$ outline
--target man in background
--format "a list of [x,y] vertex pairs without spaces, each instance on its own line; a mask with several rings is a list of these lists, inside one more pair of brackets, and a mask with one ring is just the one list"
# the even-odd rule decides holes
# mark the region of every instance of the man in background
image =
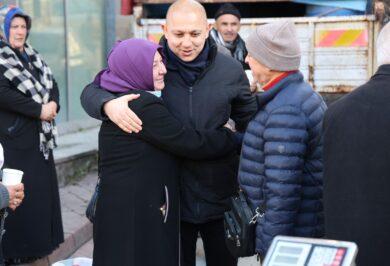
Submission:
[[376,0],[374,1],[369,1],[367,2],[372,2],[374,3],[369,3],[366,5],[371,6],[371,7],[376,19],[382,27],[387,24],[390,20],[390,0]]
[[215,15],[215,23],[214,28],[210,32],[210,34],[217,44],[221,45],[228,49],[233,57],[241,63],[245,70],[249,69],[249,65],[245,63],[245,58],[247,55],[247,50],[244,42],[238,33],[240,29],[241,23],[240,25],[241,15],[238,9],[233,5],[229,3],[225,3],[217,11]]

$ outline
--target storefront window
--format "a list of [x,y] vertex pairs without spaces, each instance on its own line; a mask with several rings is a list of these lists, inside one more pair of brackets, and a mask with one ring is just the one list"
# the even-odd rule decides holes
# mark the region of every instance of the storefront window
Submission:
[[64,13],[63,2],[62,0],[24,0],[22,1],[18,1],[20,6],[26,13],[32,17],[32,28],[30,33],[28,42],[40,53],[45,61],[52,70],[59,87],[61,111],[58,116],[58,121],[63,121],[67,120],[67,100],[66,93],[67,89],[66,76],[65,51],[66,48],[65,43]]
[[80,95],[84,87],[91,82],[96,74],[100,71],[103,66],[103,61],[105,57],[104,22],[103,0],[85,0],[81,1],[67,1],[67,8],[68,32],[68,48],[69,86],[69,97],[70,103],[69,118],[72,120],[88,117],[80,105]]

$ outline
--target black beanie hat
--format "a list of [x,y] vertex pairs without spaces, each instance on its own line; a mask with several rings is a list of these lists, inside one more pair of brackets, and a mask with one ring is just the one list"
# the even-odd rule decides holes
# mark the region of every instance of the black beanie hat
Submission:
[[216,21],[218,18],[219,17],[226,14],[230,14],[236,16],[239,20],[241,19],[241,15],[239,11],[234,5],[230,3],[227,3],[220,6],[220,7],[215,14],[214,18],[215,18]]

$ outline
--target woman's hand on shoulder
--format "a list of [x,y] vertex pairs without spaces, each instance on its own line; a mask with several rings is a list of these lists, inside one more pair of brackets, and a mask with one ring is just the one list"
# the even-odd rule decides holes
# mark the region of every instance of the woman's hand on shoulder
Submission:
[[103,108],[105,113],[112,122],[114,123],[124,131],[128,133],[132,133],[133,132],[137,133],[142,130],[142,121],[138,117],[128,106],[128,102],[136,99],[141,95],[137,94],[131,94],[129,95],[125,95],[109,101],[104,104]]

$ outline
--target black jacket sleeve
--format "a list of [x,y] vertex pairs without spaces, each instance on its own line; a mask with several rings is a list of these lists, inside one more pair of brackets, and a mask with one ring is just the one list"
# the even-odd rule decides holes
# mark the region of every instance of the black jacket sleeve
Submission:
[[241,73],[237,82],[237,87],[238,91],[236,97],[233,99],[232,104],[231,118],[233,119],[236,124],[236,129],[239,131],[245,131],[247,125],[257,110],[257,103],[254,95],[252,95],[249,88],[249,84],[248,80],[244,71],[240,71],[243,73]]
[[89,116],[99,120],[105,120],[109,118],[104,114],[103,109],[104,104],[109,101],[116,98],[116,95],[102,89],[98,85],[94,83],[89,83],[84,89],[80,97],[82,106]]
[[21,92],[16,89],[11,87],[11,83],[4,76],[0,76],[0,108],[11,111],[30,117],[34,118],[39,119],[41,113],[42,105],[34,101],[32,98],[28,97]]
[[234,135],[230,130],[223,128],[212,130],[205,130],[199,131],[183,126],[180,121],[170,114],[168,110],[160,99],[156,100],[148,100],[151,98],[142,96],[142,100],[131,102],[128,105],[139,114],[140,118],[143,122],[143,130],[138,134],[141,138],[155,146],[166,151],[182,157],[193,159],[206,159],[217,158],[235,150],[237,146]]

